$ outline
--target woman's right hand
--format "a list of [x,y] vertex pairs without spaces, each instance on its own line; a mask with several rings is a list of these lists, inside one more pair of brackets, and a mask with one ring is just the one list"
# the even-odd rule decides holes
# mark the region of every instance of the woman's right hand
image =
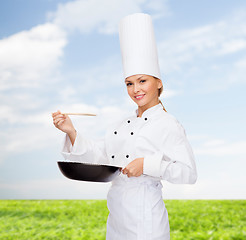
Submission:
[[70,135],[71,134],[75,132],[75,129],[70,118],[69,119],[68,115],[62,114],[59,110],[56,112],[52,113],[53,121],[53,125],[54,123],[55,127],[64,132]]

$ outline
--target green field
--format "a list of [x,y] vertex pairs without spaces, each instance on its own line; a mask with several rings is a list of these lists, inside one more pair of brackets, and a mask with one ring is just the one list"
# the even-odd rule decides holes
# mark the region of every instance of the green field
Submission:
[[[106,223],[108,212],[105,200],[0,200],[0,239],[29,240],[45,239],[46,240],[52,239],[91,240],[100,240],[105,239],[106,229]],[[246,200],[164,200],[169,214],[169,219],[171,230],[171,240],[178,240],[204,239],[208,240],[217,239],[225,240],[230,239],[241,240],[246,239]]]

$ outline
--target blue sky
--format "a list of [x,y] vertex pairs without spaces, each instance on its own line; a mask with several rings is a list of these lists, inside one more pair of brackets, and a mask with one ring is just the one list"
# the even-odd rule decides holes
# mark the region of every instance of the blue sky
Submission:
[[0,199],[78,199],[105,198],[110,184],[78,182],[64,178],[57,168],[56,161],[62,159],[60,152],[64,135],[52,125],[51,112],[59,109],[63,111],[89,111],[98,113],[96,118],[82,117],[72,117],[74,125],[88,137],[96,139],[102,137],[107,127],[115,120],[132,113],[136,107],[127,96],[123,78],[117,24],[122,17],[135,12],[145,12],[152,16],[155,31],[164,91],[161,98],[167,110],[177,118],[184,127],[195,154],[198,172],[198,182],[194,185],[176,185],[164,182],[163,197],[170,199],[246,199],[246,177],[244,171],[246,164],[246,142],[245,138],[246,102],[245,92],[246,88],[246,1],[202,1],[118,0],[100,0],[66,1],[53,0],[31,1],[14,0],[1,2],[0,9],[0,143],[1,148],[0,163]]

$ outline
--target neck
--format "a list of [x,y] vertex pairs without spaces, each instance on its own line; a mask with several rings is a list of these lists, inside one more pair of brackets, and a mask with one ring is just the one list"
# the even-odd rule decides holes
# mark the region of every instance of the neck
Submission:
[[153,102],[142,106],[138,106],[138,117],[142,117],[143,112],[152,107],[158,104],[160,104],[158,103],[160,102],[158,98],[155,102],[154,100]]

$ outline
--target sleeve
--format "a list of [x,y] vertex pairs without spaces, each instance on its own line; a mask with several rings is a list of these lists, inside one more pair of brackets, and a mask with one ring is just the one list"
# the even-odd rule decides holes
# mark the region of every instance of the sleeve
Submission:
[[184,130],[182,125],[176,124],[170,130],[163,140],[162,143],[162,147],[163,148],[151,155],[146,156],[144,159],[143,174],[149,175],[153,177],[157,177],[175,184],[194,184],[197,179],[197,173],[195,161],[193,152],[191,147],[188,141]]
[[82,136],[80,132],[77,131],[76,138],[74,143],[72,146],[70,139],[66,133],[61,153],[63,156],[65,160],[94,163],[105,164],[109,163],[107,157],[105,143],[105,139],[96,140],[92,140],[86,139]]

